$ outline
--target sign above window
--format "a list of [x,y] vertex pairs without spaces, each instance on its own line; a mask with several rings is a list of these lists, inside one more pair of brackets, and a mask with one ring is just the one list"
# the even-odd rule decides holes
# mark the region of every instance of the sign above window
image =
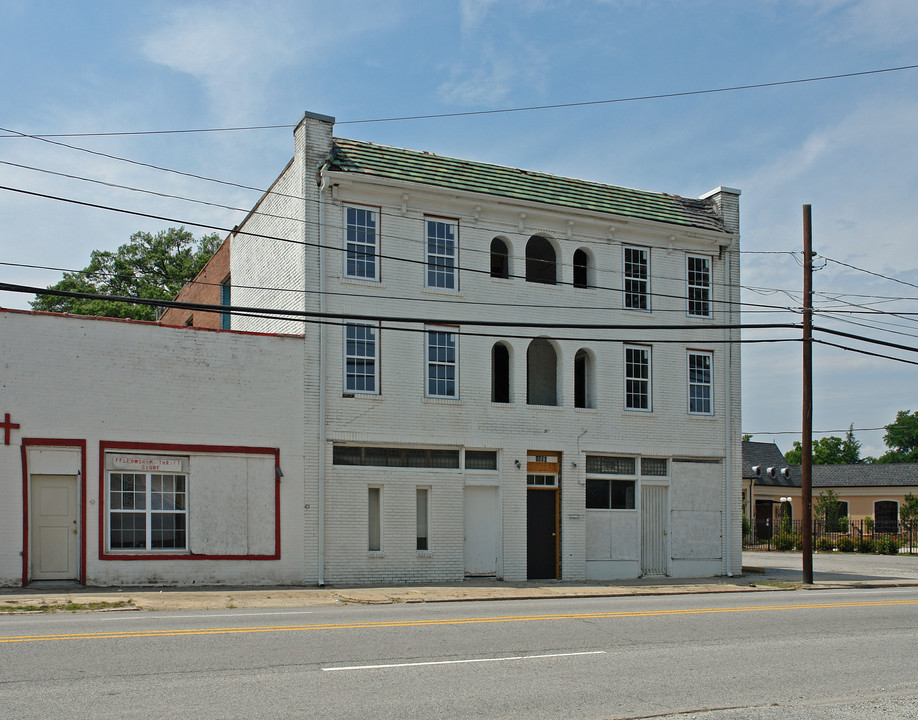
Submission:
[[106,470],[115,470],[141,472],[166,473],[172,474],[188,472],[188,459],[184,457],[169,456],[139,455],[108,453],[105,457]]

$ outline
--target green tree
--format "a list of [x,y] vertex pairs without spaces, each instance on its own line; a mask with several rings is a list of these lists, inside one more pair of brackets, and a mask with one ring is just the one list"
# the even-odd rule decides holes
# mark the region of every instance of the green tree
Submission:
[[886,427],[884,438],[888,451],[875,460],[882,463],[918,462],[918,411],[913,413],[907,410],[897,412],[896,419]]
[[[815,440],[812,447],[812,459],[814,464],[854,464],[862,462],[860,455],[860,443],[854,436],[852,423],[844,439],[837,436],[829,436]],[[785,453],[785,458],[789,464],[798,465],[802,464],[802,444],[798,441],[794,441],[792,450]]]
[[904,498],[904,502],[900,507],[900,521],[912,532],[918,525],[918,497],[913,496],[911,493],[907,493]]
[[[192,233],[183,227],[162,230],[154,234],[147,232],[135,232],[128,242],[114,251],[92,250],[90,264],[82,271],[64,274],[63,279],[47,289],[107,295],[163,300],[173,299],[187,281],[192,280],[221,245],[221,240],[216,233],[205,235],[196,241]],[[155,320],[155,307],[147,305],[140,305],[108,300],[38,295],[31,305],[33,310],[145,320]]]
[[827,532],[835,532],[839,531],[839,521],[841,517],[841,505],[835,492],[830,488],[820,494],[814,506],[815,515],[817,519],[825,520]]

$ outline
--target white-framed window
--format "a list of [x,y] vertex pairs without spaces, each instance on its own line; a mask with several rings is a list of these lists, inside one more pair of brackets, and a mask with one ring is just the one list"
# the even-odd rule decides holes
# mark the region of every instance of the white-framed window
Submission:
[[158,458],[140,459],[128,458],[137,468],[132,470],[108,470],[108,495],[107,516],[109,549],[114,551],[127,550],[162,551],[187,550],[187,507],[188,487],[187,458]]
[[711,301],[712,293],[712,260],[709,256],[686,255],[687,312],[687,316],[708,318],[712,316],[712,305]]
[[373,324],[353,323],[347,323],[344,328],[344,391],[350,393],[379,394],[379,355],[378,326]]
[[623,307],[627,309],[651,310],[649,280],[649,249],[639,247],[623,246]]
[[625,408],[631,410],[651,411],[651,351],[649,347],[643,346],[624,346],[624,378]]
[[429,488],[425,487],[418,487],[416,490],[416,551],[429,551]]
[[372,208],[357,206],[345,206],[345,239],[344,276],[350,278],[356,278],[368,280],[379,280],[378,244],[378,211]]
[[428,327],[426,333],[426,396],[434,398],[458,398],[458,338],[456,333],[445,329]]
[[[587,455],[586,460],[586,474],[585,507],[589,510],[634,510],[636,506],[635,501],[636,496],[637,474],[636,458],[629,456],[595,456]],[[615,478],[609,476],[625,476]]]
[[426,218],[426,287],[458,290],[457,273],[458,247],[458,225],[455,221],[432,218]]
[[687,360],[688,413],[695,414],[712,415],[714,411],[713,384],[713,353],[700,351],[688,351]]

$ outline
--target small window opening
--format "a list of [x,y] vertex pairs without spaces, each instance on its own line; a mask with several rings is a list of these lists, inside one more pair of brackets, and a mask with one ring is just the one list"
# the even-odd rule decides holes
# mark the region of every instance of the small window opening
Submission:
[[505,279],[509,278],[509,251],[506,243],[500,238],[495,238],[491,241],[490,252],[490,273],[491,277],[501,278]]
[[510,355],[508,347],[502,343],[496,343],[492,349],[492,402],[499,403],[510,403]]
[[573,260],[573,286],[579,288],[585,288],[589,287],[588,276],[589,257],[586,252],[581,249],[574,251]]

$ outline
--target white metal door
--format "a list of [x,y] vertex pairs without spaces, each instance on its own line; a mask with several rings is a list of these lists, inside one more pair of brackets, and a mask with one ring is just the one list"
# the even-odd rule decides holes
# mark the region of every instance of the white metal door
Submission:
[[464,545],[465,571],[466,576],[493,576],[497,573],[499,541],[498,487],[488,486],[466,486],[464,490],[464,527],[465,541]]
[[668,550],[666,517],[667,513],[667,487],[658,485],[642,485],[641,496],[641,575],[666,575]]
[[32,549],[31,578],[51,580],[78,579],[79,530],[77,516],[77,478],[73,476],[32,475],[31,480],[31,545]]

